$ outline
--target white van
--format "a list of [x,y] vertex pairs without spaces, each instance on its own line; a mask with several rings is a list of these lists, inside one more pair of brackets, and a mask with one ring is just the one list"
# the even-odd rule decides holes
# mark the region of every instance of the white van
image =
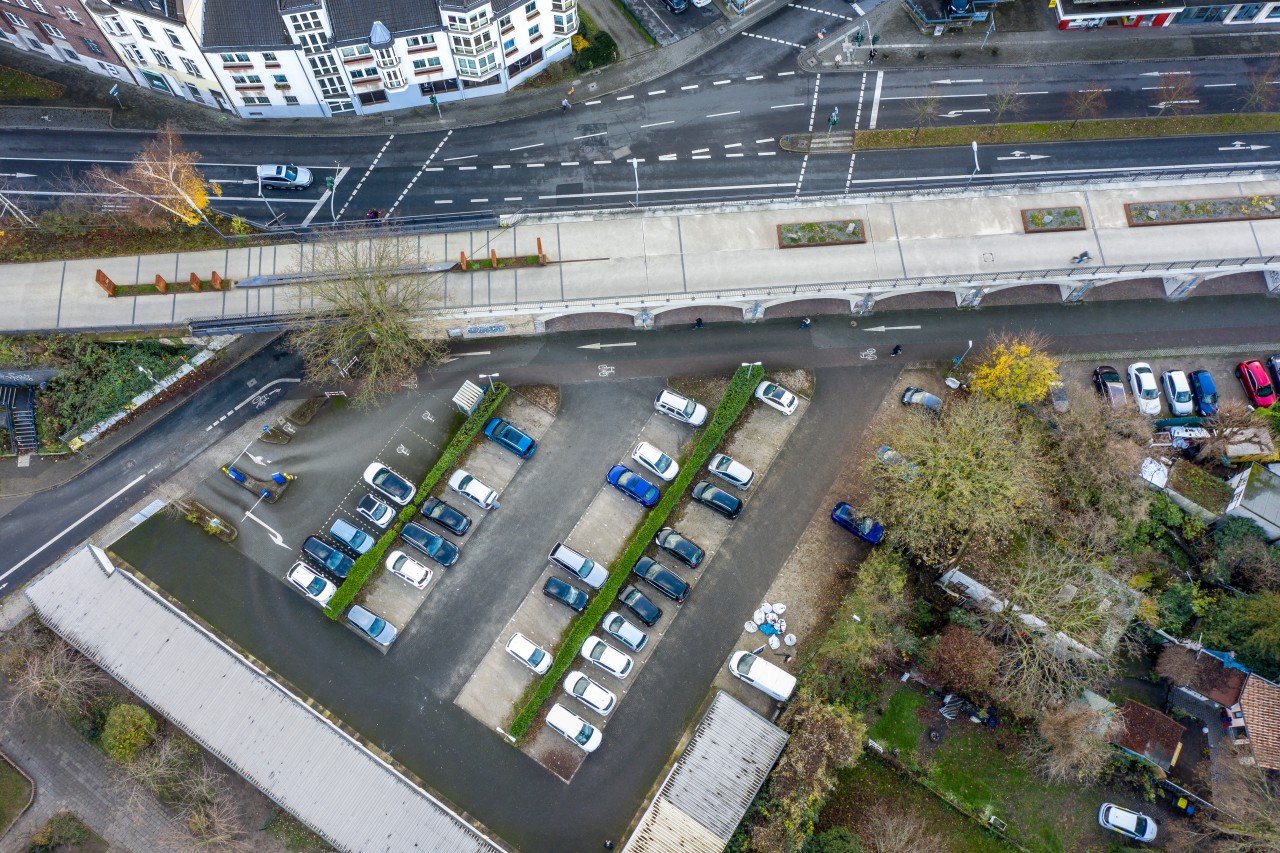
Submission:
[[593,752],[600,744],[602,740],[601,732],[557,702],[547,714],[547,723],[556,731],[588,753]]
[[778,701],[786,701],[791,696],[796,684],[796,678],[781,668],[749,652],[737,651],[731,656],[728,666],[732,674]]

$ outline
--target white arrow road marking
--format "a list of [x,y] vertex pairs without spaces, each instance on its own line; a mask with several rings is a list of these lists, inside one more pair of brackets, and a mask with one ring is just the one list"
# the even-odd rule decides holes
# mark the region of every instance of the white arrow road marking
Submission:
[[581,349],[598,350],[605,348],[619,347],[636,346],[636,342],[628,342],[604,344],[599,342],[595,343],[576,347]]
[[1265,149],[1271,147],[1266,145],[1247,144],[1241,141],[1235,141],[1230,146],[1217,148],[1220,151],[1251,151]]
[[[34,177],[37,175],[26,173],[0,173],[0,177],[25,178],[30,177]],[[256,183],[256,181],[252,181],[251,183]]]
[[966,113],[990,113],[990,109],[982,108],[984,109],[953,110],[947,113],[937,114],[943,118],[955,118]]
[[1035,154],[1030,154],[1026,152],[1018,151],[1014,151],[1008,156],[998,156],[996,160],[1027,160],[1046,159],[1051,155]]
[[289,545],[285,544],[280,534],[251,512],[246,512],[245,517],[253,520],[267,530],[270,537],[274,543],[288,550],[292,550]]
[[1199,103],[1199,99],[1186,99],[1184,100],[1163,101],[1155,105],[1151,105],[1151,108],[1163,109],[1170,106],[1183,105],[1194,105]]
[[864,330],[866,331],[875,332],[882,332],[892,330],[918,330],[922,328],[920,325],[908,325],[906,326],[896,326],[890,327],[886,326],[870,327]]
[[1160,71],[1146,72],[1139,75],[1139,76],[1150,77],[1157,77],[1167,75],[1189,75],[1192,73],[1188,70],[1184,70],[1182,71],[1174,71],[1158,72]]
[[936,80],[930,82],[937,84],[949,85],[956,84],[975,84],[985,82],[980,78],[978,79],[958,79],[954,80],[950,79]]

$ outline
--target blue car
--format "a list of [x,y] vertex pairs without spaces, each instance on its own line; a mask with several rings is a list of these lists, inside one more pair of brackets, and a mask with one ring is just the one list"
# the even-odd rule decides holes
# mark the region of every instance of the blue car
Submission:
[[616,488],[638,503],[647,508],[653,507],[658,501],[660,497],[659,489],[634,472],[622,465],[615,465],[609,471],[606,478],[608,483]]
[[1188,375],[1188,380],[1197,413],[1205,418],[1215,415],[1218,411],[1219,405],[1219,398],[1213,378],[1207,370],[1195,370]]
[[456,563],[459,557],[459,548],[451,542],[435,534],[418,524],[410,522],[401,531],[401,537],[411,546],[425,554],[442,566],[448,567]]
[[555,577],[549,577],[545,583],[543,589],[543,594],[568,606],[576,612],[583,612],[588,602],[588,595],[582,590]]
[[341,582],[345,580],[354,563],[353,559],[315,536],[310,536],[304,541],[302,549],[304,555],[310,559],[324,571]]
[[860,512],[846,502],[841,501],[834,506],[831,515],[832,520],[839,526],[853,533],[867,542],[873,545],[880,543],[884,537],[885,531],[883,525]]
[[500,446],[522,459],[529,459],[537,449],[537,442],[531,437],[518,428],[502,419],[495,417],[488,421],[484,429],[485,436]]

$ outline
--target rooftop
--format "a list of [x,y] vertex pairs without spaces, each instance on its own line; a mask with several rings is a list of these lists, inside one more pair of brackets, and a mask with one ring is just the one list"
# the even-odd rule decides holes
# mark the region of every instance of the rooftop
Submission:
[[1119,746],[1145,759],[1166,771],[1170,770],[1176,763],[1181,749],[1181,738],[1186,733],[1186,728],[1161,712],[1128,698],[1120,710],[1120,717],[1124,724],[1124,731],[1114,742]]
[[1250,746],[1254,758],[1259,766],[1272,770],[1280,770],[1280,686],[1251,673],[1245,684],[1240,702],[1249,736]]
[[1182,646],[1170,644],[1161,651],[1157,666],[1159,673],[1177,686],[1185,687],[1224,707],[1231,707],[1239,699],[1247,674],[1239,669],[1229,667],[1213,655],[1203,652],[1198,653]]

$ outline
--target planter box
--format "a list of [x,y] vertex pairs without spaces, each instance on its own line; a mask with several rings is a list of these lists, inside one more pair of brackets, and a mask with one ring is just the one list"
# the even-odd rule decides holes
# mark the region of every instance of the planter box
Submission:
[[778,246],[783,249],[855,244],[866,243],[866,233],[862,219],[826,221],[782,224],[776,226]]
[[1081,208],[1072,206],[1070,207],[1058,207],[1023,209],[1021,215],[1025,233],[1043,233],[1086,230],[1087,226]]
[[1125,204],[1126,219],[1130,227],[1241,221],[1280,218],[1280,204],[1275,196],[1240,196],[1212,199],[1131,203]]

